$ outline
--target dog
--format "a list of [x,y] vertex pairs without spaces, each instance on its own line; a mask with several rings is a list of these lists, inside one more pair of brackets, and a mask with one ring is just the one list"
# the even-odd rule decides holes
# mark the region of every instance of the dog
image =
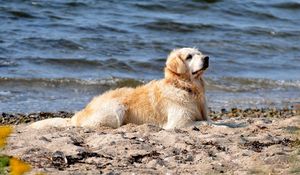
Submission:
[[48,119],[36,122],[30,125],[30,127],[38,129],[50,126],[61,127],[70,126],[93,127],[106,126],[116,128],[129,123],[139,124],[138,125],[147,123],[157,125],[165,129],[170,129],[186,127],[194,125],[199,121],[210,121],[207,112],[207,106],[205,94],[205,84],[203,76],[204,72],[209,66],[209,57],[203,54],[198,50],[194,48],[183,48],[179,49],[174,49],[168,56],[164,70],[165,75],[164,79],[158,80],[154,80],[144,85],[133,88],[126,87],[108,91],[99,96],[95,97],[84,109],[76,113],[72,118],[68,119],[58,118]]

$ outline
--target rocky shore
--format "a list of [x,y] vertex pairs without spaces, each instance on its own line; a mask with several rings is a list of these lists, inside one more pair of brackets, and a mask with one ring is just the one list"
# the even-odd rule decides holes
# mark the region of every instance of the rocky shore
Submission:
[[[297,115],[300,115],[300,104],[295,104],[295,105],[288,108],[284,108],[280,109],[276,108],[253,108],[255,109],[248,108],[246,109],[232,108],[228,110],[226,109],[222,109],[219,111],[213,111],[211,109],[209,115],[212,120],[221,120],[227,118],[239,117],[246,118],[258,118],[262,117],[281,118],[285,118]],[[45,119],[58,117],[63,118],[69,118],[73,116],[75,112],[58,111],[60,112],[46,112],[26,113],[28,114],[20,113],[4,113],[4,112],[0,114],[0,125],[10,124],[12,125],[16,125],[24,123],[29,123]]]
[[217,125],[211,125],[203,124],[202,126],[171,130],[167,130],[151,125],[126,125],[117,129],[105,128],[105,127],[94,129],[76,127],[58,128],[49,128],[41,130],[34,130],[27,127],[30,122],[53,117],[71,117],[74,113],[62,112],[52,113],[12,114],[1,113],[0,118],[0,124],[14,124],[15,131],[9,139],[7,147],[1,153],[16,156],[30,163],[33,168],[33,172],[43,172],[47,174],[161,174],[265,174],[300,174],[300,121],[299,110],[295,108],[279,109],[238,109],[234,108],[229,110],[222,110],[218,112],[211,112],[210,116]]

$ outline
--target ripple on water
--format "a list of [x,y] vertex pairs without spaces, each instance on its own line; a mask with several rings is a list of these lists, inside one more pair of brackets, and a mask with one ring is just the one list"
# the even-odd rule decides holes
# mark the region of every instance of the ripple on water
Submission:
[[21,18],[37,18],[31,14],[27,12],[14,10],[9,10],[11,11],[7,11],[9,14],[14,15],[12,16],[18,19]]
[[299,12],[300,2],[293,0],[259,1],[246,0],[242,1],[205,0],[173,1],[152,0],[144,1],[99,1],[95,0],[81,1],[63,1],[59,0],[47,1],[22,1],[1,1],[0,14],[1,21],[0,34],[0,78],[0,98],[5,96],[5,92],[11,92],[11,101],[4,102],[0,100],[0,110],[13,109],[24,109],[29,107],[34,110],[45,109],[57,109],[64,105],[68,109],[74,109],[85,104],[92,96],[110,88],[118,87],[112,77],[118,77],[122,85],[132,85],[136,81],[157,79],[163,76],[163,68],[169,51],[178,47],[197,47],[204,53],[210,55],[211,65],[206,74],[208,85],[208,93],[214,97],[211,106],[228,106],[241,104],[250,107],[260,104],[284,103],[299,100],[299,58],[300,16]]
[[272,6],[278,8],[282,9],[295,10],[299,10],[300,8],[300,3],[298,2],[282,2],[280,3],[276,3],[272,4]]

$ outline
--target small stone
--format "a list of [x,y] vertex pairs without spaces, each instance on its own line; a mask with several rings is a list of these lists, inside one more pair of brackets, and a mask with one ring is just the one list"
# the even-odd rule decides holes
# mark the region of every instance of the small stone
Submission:
[[66,167],[68,163],[68,161],[65,155],[62,151],[57,151],[53,153],[51,158],[53,166],[58,168],[61,169],[64,167]]
[[195,126],[191,129],[195,131],[200,131],[200,129]]
[[184,160],[189,161],[193,161],[194,159],[192,155],[188,155],[186,159]]
[[39,140],[41,140],[48,142],[52,142],[50,141],[52,140],[47,138],[43,136],[39,138],[41,139]]
[[85,133],[91,133],[93,131],[89,128],[84,128],[83,131]]
[[106,173],[106,175],[119,175],[120,173],[113,171],[109,171],[111,172]]
[[242,156],[250,156],[246,153],[242,153]]
[[272,122],[272,120],[266,118],[262,118],[262,121],[266,124],[271,124]]
[[111,145],[109,146],[116,145],[116,143],[117,142],[113,141],[112,142],[111,141],[109,145]]
[[224,108],[222,108],[221,111],[221,113],[226,113],[228,111]]
[[231,112],[234,113],[238,112],[238,109],[237,108],[233,108],[232,107]]
[[145,142],[145,139],[142,138],[138,138],[138,141],[143,142]]

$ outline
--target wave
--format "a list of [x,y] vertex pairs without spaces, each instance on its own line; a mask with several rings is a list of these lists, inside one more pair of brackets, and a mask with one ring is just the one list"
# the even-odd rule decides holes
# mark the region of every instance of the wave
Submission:
[[43,58],[37,57],[39,58],[28,58],[26,59],[30,61],[28,62],[32,62],[36,64],[43,65],[59,65],[69,67],[77,66],[84,67],[96,67],[101,66],[104,64],[100,62],[102,61],[94,60],[81,59],[67,58]]
[[281,2],[283,3],[278,3],[271,5],[274,7],[283,9],[298,10],[300,9],[300,3],[298,2]]
[[27,44],[32,46],[33,47],[47,47],[51,46],[51,48],[64,48],[72,50],[83,50],[84,48],[85,47],[73,41],[66,39],[51,39],[35,37],[29,37],[31,38],[27,38],[23,39],[23,43],[24,42]]
[[[50,66],[58,66],[68,68],[78,68],[82,69],[86,68],[91,69],[114,70],[121,71],[119,70],[130,72],[134,72],[142,70],[145,71],[149,70],[153,71],[162,70],[165,60],[163,59],[154,59],[146,62],[142,61],[130,60],[120,60],[112,58],[111,59],[99,60],[90,60],[82,58],[78,59],[70,58],[29,58],[25,58],[25,59],[32,63],[45,66],[47,67]],[[0,64],[1,66],[1,61]]]
[[71,7],[85,7],[89,5],[83,2],[67,2],[65,3],[64,4]]
[[258,35],[256,36],[262,35],[266,35],[266,36],[270,35],[274,35],[275,36],[284,38],[287,37],[300,37],[299,30],[289,30],[275,29],[263,27],[251,26],[253,27],[245,27],[240,29],[242,30],[238,32],[240,32],[247,33],[253,35]]
[[14,16],[12,17],[21,18],[36,18],[36,17],[27,12],[14,10],[10,10],[6,12],[10,14]]
[[204,3],[202,2],[209,3],[217,3],[222,1],[224,0],[193,0],[193,2],[201,2]]
[[164,11],[168,10],[168,7],[167,6],[160,3],[156,3],[158,4],[135,4],[135,6],[136,6],[143,9],[151,11]]
[[16,62],[9,60],[1,58],[0,59],[0,68],[3,67],[13,67],[18,65]]
[[[240,26],[232,24],[228,24],[206,23],[208,24],[200,23],[186,23],[165,19],[160,19],[158,20],[146,23],[140,25],[136,25],[136,26],[141,27],[152,30],[159,31],[163,31],[176,32],[183,33],[192,32],[205,31],[207,30],[211,32],[212,31],[225,31],[239,33],[248,34],[254,36],[265,36],[269,37],[271,35],[284,38],[287,37],[299,37],[299,30],[292,30],[294,29],[289,30],[276,28],[258,26],[254,25],[250,26]],[[221,39],[220,42],[222,42]]]
[[213,90],[219,90],[229,92],[247,92],[247,91],[251,92],[261,90],[274,90],[295,89],[300,89],[300,80],[276,80],[257,78],[252,78],[232,77],[223,77],[219,78],[208,78],[207,81],[208,85],[208,89]]
[[198,11],[199,9],[204,10],[206,10],[210,8],[210,4],[218,3],[219,2],[224,1],[222,0],[194,0],[190,1],[179,1],[170,5],[170,3],[162,1],[156,1],[155,3],[150,1],[146,2],[139,1],[138,3],[134,3],[134,7],[135,6],[143,10],[146,10],[150,12],[166,12],[179,13],[183,12],[184,13],[191,10]]
[[16,85],[32,87],[42,87],[46,88],[57,87],[67,87],[65,86],[77,88],[85,86],[95,86],[99,87],[104,86],[114,88],[127,86],[128,87],[135,87],[144,83],[144,81],[140,80],[133,79],[127,78],[112,78],[93,80],[88,80],[72,78],[56,78],[52,79],[44,78],[18,78],[0,77],[0,82],[2,86],[16,86]]
[[147,29],[162,31],[163,30],[167,31],[182,32],[193,32],[200,29],[208,29],[206,30],[212,29],[216,29],[220,26],[216,25],[206,24],[193,24],[187,23],[177,22],[170,20],[165,19],[161,19],[156,21],[147,23],[140,25],[136,25],[142,27],[143,27]]
[[[113,88],[126,86],[133,87],[146,83],[149,80],[142,80],[127,78],[116,77],[103,79],[87,79],[65,78],[56,78],[52,79],[44,78],[14,78],[0,77],[0,83],[4,86],[18,86],[26,86],[33,87],[31,86],[50,87],[74,87],[76,88],[88,86],[109,87]],[[227,77],[222,77],[220,78],[206,78],[207,86],[208,90],[213,91],[238,92],[252,92],[262,90],[282,90],[293,89],[300,90],[300,80],[273,80],[269,79],[249,78]]]

